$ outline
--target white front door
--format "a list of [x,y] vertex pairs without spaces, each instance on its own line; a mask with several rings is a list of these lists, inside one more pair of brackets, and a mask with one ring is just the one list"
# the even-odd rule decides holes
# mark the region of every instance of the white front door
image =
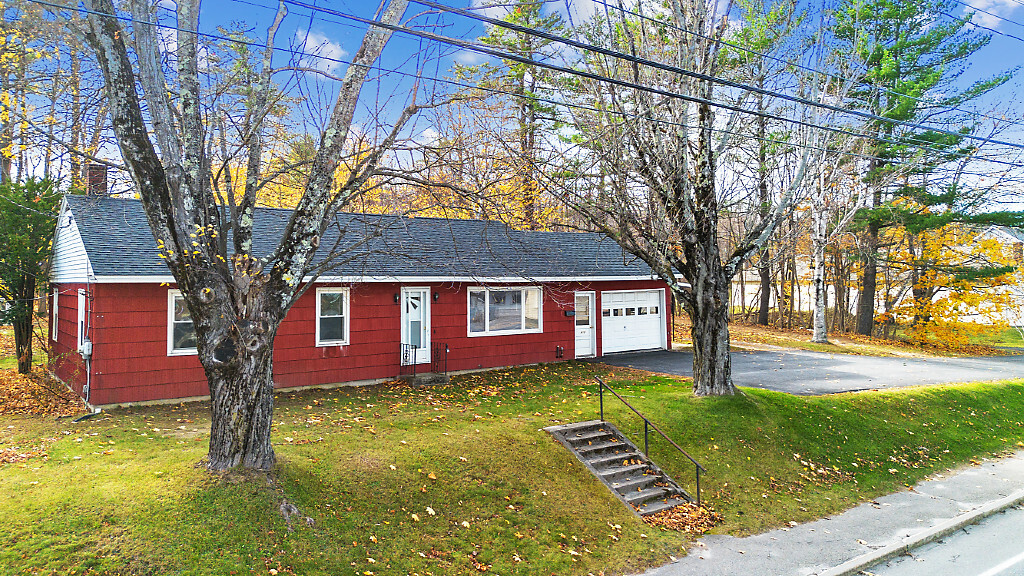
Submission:
[[594,292],[575,292],[575,358],[591,357],[596,354],[595,345],[595,323],[594,306],[595,296]]
[[427,363],[431,362],[430,333],[429,288],[401,288],[401,341],[403,345],[402,363],[406,365]]

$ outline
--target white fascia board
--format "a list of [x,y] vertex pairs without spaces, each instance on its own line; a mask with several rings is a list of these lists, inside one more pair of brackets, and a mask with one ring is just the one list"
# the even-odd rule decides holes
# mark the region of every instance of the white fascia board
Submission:
[[115,284],[140,283],[144,284],[149,283],[161,283],[172,284],[177,283],[173,276],[139,275],[111,276],[95,276],[95,283],[111,283]]
[[[524,278],[520,277],[483,277],[461,276],[401,276],[397,277],[385,276],[322,276],[317,279],[317,283],[445,283],[500,284],[528,284],[542,282],[591,282],[657,280],[659,278],[648,275],[638,275],[634,276],[560,276]],[[144,275],[146,276],[96,276],[94,280],[98,283],[176,283],[172,276]],[[303,281],[309,281],[312,277],[307,277]]]

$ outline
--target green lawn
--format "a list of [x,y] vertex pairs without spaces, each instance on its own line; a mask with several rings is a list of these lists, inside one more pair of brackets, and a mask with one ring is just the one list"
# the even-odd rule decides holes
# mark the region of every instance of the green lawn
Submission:
[[991,346],[1006,347],[1024,347],[1024,341],[1020,329],[1011,327],[1010,328],[994,329],[990,329],[976,336],[971,338],[971,343]]
[[[591,377],[601,374],[710,470],[704,479],[705,497],[726,519],[715,531],[742,534],[825,515],[910,484],[930,473],[1012,448],[1024,439],[1024,382],[962,385],[808,398],[750,389],[736,398],[693,398],[689,382],[574,362],[454,377],[451,385],[421,390],[402,386],[339,389],[278,396],[274,442],[281,463],[271,478],[238,474],[215,478],[196,465],[205,453],[208,422],[205,404],[114,411],[78,424],[50,418],[0,417],[0,455],[43,449],[48,456],[0,465],[0,574],[269,574],[473,574],[613,574],[634,572],[685,553],[687,535],[653,528],[639,521],[540,428],[550,424],[596,418],[597,400]],[[652,455],[669,473],[692,488],[692,465],[653,440]],[[609,402],[608,418],[628,431],[639,430],[637,419]],[[298,517],[290,528],[278,510],[283,499],[293,502],[313,525]]]
[[[0,326],[0,370],[16,370],[18,365],[15,351],[14,332],[12,326]],[[47,352],[43,347],[38,345],[38,338],[33,341],[33,365],[45,366],[47,362]],[[45,331],[46,327],[44,324],[43,328]]]

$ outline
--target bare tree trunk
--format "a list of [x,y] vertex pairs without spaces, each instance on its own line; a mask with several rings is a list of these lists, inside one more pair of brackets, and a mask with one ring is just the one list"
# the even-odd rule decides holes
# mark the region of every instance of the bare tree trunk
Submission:
[[31,370],[33,357],[32,342],[32,331],[34,306],[33,306],[36,282],[34,276],[30,274],[24,274],[21,284],[16,289],[17,301],[12,305],[27,308],[27,314],[18,314],[13,323],[18,370],[19,374],[28,374]]
[[686,302],[692,323],[694,390],[695,395],[733,395],[736,391],[731,378],[731,362],[728,325],[729,313],[729,293],[732,274],[727,272],[722,262],[718,240],[718,205],[715,186],[715,160],[710,137],[713,122],[710,107],[704,103],[697,107],[701,129],[698,140],[697,174],[693,183],[696,232],[696,239],[689,247],[686,260],[691,271],[687,276],[691,283],[692,295]]
[[767,257],[767,249],[764,249],[758,263],[758,267],[760,286],[760,298],[757,323],[764,326],[769,325],[769,315],[771,296],[771,288],[772,280],[771,267]]
[[872,335],[874,323],[874,312],[875,296],[877,288],[877,252],[879,229],[878,225],[872,222],[868,226],[865,241],[865,252],[862,277],[858,304],[856,329],[857,333],[868,336]]
[[[766,128],[767,120],[763,115],[756,118],[759,143],[758,148],[758,197],[760,205],[758,211],[762,219],[767,217],[770,209],[768,189],[767,145],[766,136]],[[763,326],[767,326],[769,322],[771,271],[767,241],[759,252],[758,269],[761,289],[761,293],[757,323]],[[758,95],[758,110],[763,113],[765,107],[763,95]],[[759,79],[759,87],[763,87],[763,75]]]
[[702,265],[696,268],[692,284],[692,295],[683,299],[690,317],[693,354],[694,393],[699,396],[735,394],[736,390],[731,379],[731,362],[728,324],[729,278],[722,272],[716,239],[702,241],[699,249]]
[[812,195],[811,217],[812,221],[811,231],[813,308],[812,317],[812,342],[819,343],[828,343],[826,319],[827,299],[827,287],[825,281],[825,250],[829,239],[828,234],[827,203],[822,179],[819,175],[818,183]]
[[275,454],[267,431],[272,427],[273,401],[272,358],[274,348],[271,343],[252,350],[242,347],[230,366],[206,368],[206,374],[210,387],[212,406],[211,436],[209,446],[208,467],[213,470],[226,470],[240,465],[246,468],[268,470],[275,464]]
[[826,321],[827,297],[827,289],[825,281],[825,216],[817,211],[814,215],[814,230],[812,240],[813,264],[813,286],[814,298],[812,343],[828,343],[828,337]]

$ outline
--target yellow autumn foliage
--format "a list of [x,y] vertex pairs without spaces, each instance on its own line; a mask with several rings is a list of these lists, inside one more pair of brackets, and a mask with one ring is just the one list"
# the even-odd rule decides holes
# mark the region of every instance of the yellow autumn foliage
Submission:
[[1021,272],[1015,268],[1009,272],[993,276],[975,277],[963,273],[964,269],[1014,267],[1018,265],[1011,248],[992,238],[982,236],[979,229],[959,224],[949,224],[938,229],[926,231],[911,237],[903,229],[892,233],[890,239],[900,247],[890,254],[892,267],[901,268],[912,278],[916,275],[916,281],[892,309],[889,318],[907,326],[907,337],[917,342],[953,347],[967,345],[971,337],[992,326],[1006,326],[1006,319],[1016,307],[1021,305],[1018,299],[1024,284]]

